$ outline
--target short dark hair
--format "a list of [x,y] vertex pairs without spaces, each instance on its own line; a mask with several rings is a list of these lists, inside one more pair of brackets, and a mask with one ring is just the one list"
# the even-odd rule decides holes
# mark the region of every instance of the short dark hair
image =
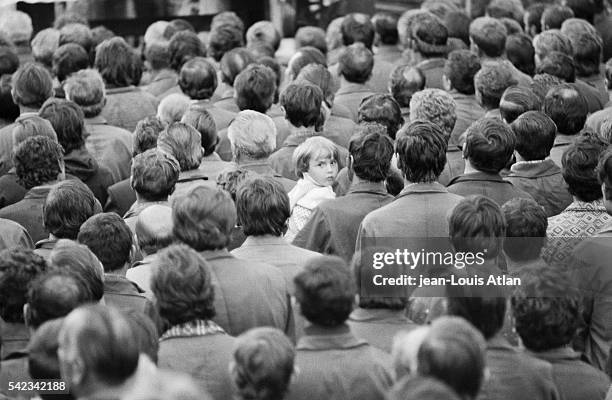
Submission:
[[96,47],[96,52],[94,66],[100,73],[108,87],[124,87],[132,85],[137,85],[140,83],[135,81],[134,70],[134,52],[122,37],[114,37],[104,41]]
[[268,235],[281,236],[285,233],[287,225],[287,221],[290,215],[289,198],[285,190],[279,182],[270,177],[256,177],[247,180],[239,185],[236,195],[236,205],[238,218],[238,222],[243,229],[245,236],[259,236]]
[[544,10],[541,16],[541,27],[546,30],[553,29],[560,29],[564,21],[570,18],[574,18],[574,13],[572,9],[568,7],[557,4],[551,4]]
[[19,65],[19,60],[15,51],[11,47],[5,46],[0,46],[0,76],[7,74],[13,74],[18,69]]
[[343,324],[348,318],[352,310],[356,291],[354,282],[346,262],[339,257],[331,256],[320,256],[313,258],[306,262],[301,272],[294,277],[295,291],[295,296],[299,304],[302,315],[311,323],[326,327],[335,327]]
[[582,94],[573,86],[569,84],[563,84],[551,88],[546,95],[543,106],[543,110],[555,123],[559,133],[567,135],[574,135],[580,132],[584,127],[588,113],[588,105],[586,100]]
[[93,46],[93,40],[90,28],[86,25],[81,23],[71,23],[64,26],[60,29],[59,46],[71,43],[79,45],[85,50],[88,55],[91,51]]
[[224,11],[217,14],[212,18],[211,25],[211,29],[214,29],[219,26],[224,25],[229,25],[233,26],[237,28],[243,33],[245,28],[243,20],[233,11]]
[[463,199],[456,205],[451,214],[449,221],[449,234],[454,250],[460,252],[470,252],[474,253],[481,252],[485,252],[485,258],[491,259],[497,257],[501,252],[506,229],[506,223],[499,205],[489,197],[478,195],[473,195]]
[[377,34],[381,44],[390,45],[396,45],[399,39],[397,27],[398,18],[394,15],[388,12],[378,12],[372,16],[371,21],[374,27],[375,33]]
[[155,322],[146,314],[142,311],[139,311],[135,309],[127,309],[124,313],[134,336],[137,340],[138,349],[140,354],[146,354],[156,365],[158,361],[159,342],[160,334]]
[[557,132],[557,128],[552,119],[542,112],[538,111],[528,111],[520,116],[512,122],[510,126],[516,137],[516,141],[515,150],[527,161],[542,160],[548,157],[553,146]]
[[14,148],[13,161],[16,170],[17,180],[19,184],[28,189],[56,180],[59,174],[62,170],[60,164],[63,164],[63,147],[48,137],[40,136],[35,136],[26,139]]
[[361,42],[366,48],[371,49],[374,41],[375,33],[374,26],[366,14],[351,13],[344,17],[341,26],[341,30],[343,43],[346,47],[354,43]]
[[426,84],[426,78],[422,71],[418,67],[402,66],[397,66],[391,73],[389,86],[391,94],[401,107],[409,107],[410,101],[412,97],[415,93],[424,89]]
[[469,45],[469,27],[471,20],[465,11],[461,10],[455,10],[447,13],[444,18],[444,23],[447,28],[449,38],[457,38],[464,42],[467,45]]
[[596,169],[600,155],[606,150],[609,144],[602,137],[597,134],[589,132],[585,132],[576,138],[575,142],[564,152],[561,160],[563,177],[568,186],[569,193],[584,202],[591,202],[602,198],[601,186],[598,180]]
[[132,248],[133,241],[131,232],[124,220],[115,213],[102,213],[93,216],[83,223],[81,227],[77,238],[78,242],[86,245],[95,254],[102,264],[106,273],[122,269],[130,260],[130,255]]
[[299,127],[311,127],[316,125],[320,118],[321,110],[321,106],[324,98],[323,93],[319,87],[306,82],[294,83],[287,86],[280,96],[280,104],[284,107],[286,119],[294,126]]
[[475,93],[474,82],[474,77],[481,67],[481,64],[478,56],[468,50],[454,50],[449,54],[444,67],[444,74],[449,80],[452,88],[463,94],[471,95]]
[[186,111],[181,120],[181,122],[193,127],[201,134],[201,144],[204,151],[204,156],[208,156],[214,152],[218,141],[217,128],[214,120],[211,114],[203,107],[191,107]]
[[60,239],[55,245],[48,258],[49,268],[63,271],[67,273],[73,274],[86,289],[95,301],[99,301],[104,296],[104,285],[103,281],[104,275],[104,271],[102,265],[96,256],[87,246],[68,239]]
[[18,69],[12,76],[13,99],[15,104],[26,107],[39,108],[48,99],[53,96],[53,81],[51,75],[45,67],[39,64],[31,62],[25,64]]
[[388,135],[384,126],[376,123],[360,124],[351,138],[348,147],[349,153],[352,157],[352,162],[351,167],[353,171],[359,178],[372,182],[380,182],[385,180],[389,174],[390,166],[394,151],[393,146],[393,141]]
[[84,135],[85,130],[84,115],[82,110],[76,103],[66,100],[55,98],[49,98],[42,106],[39,112],[40,116],[50,121],[58,137],[58,141],[64,149],[64,154],[68,154],[75,150],[82,148],[85,144]]
[[46,198],[43,208],[43,225],[46,230],[57,238],[63,238],[76,240],[80,226],[89,218],[97,212],[101,212],[101,207],[91,190],[82,182],[76,179],[72,179],[59,182],[50,190]]
[[357,83],[364,83],[370,79],[374,64],[374,60],[372,52],[360,42],[352,44],[344,49],[339,60],[339,72],[347,81]]
[[133,144],[133,156],[134,156],[157,146],[157,140],[160,134],[165,128],[162,122],[155,116],[149,116],[138,122],[134,131]]
[[[447,311],[448,315],[462,317],[470,323],[480,331],[486,340],[488,340],[495,336],[503,327],[506,313],[506,298],[502,296],[500,291],[500,296],[492,296],[493,292],[482,296],[475,295],[486,290],[480,287],[472,290],[476,293],[470,296],[449,296],[447,299]],[[467,288],[458,287],[458,290],[452,289],[451,292],[464,290]]]
[[555,86],[560,85],[564,83],[561,79],[555,76],[545,73],[541,74],[537,74],[533,77],[533,81],[530,87],[540,98],[544,99],[549,90]]
[[593,34],[586,32],[571,38],[574,51],[574,57],[576,64],[576,74],[580,77],[589,77],[595,74],[599,74],[602,55],[602,38]]
[[146,45],[144,52],[144,57],[146,61],[150,64],[151,69],[155,71],[160,70],[165,68],[169,68],[170,64],[169,56],[170,58],[169,50],[167,44],[163,44],[154,42]]
[[203,99],[208,99],[212,96],[216,89],[218,84],[217,77],[217,73],[213,65],[203,57],[195,57],[184,63],[180,70],[178,85],[184,93],[192,99],[200,100]]
[[[28,368],[29,376],[35,379],[61,379],[61,374],[57,352],[59,345],[59,333],[63,323],[63,318],[58,318],[46,322],[40,325],[31,337],[28,346]],[[54,398],[55,396],[46,397],[43,393],[41,399]]]
[[306,46],[299,49],[294,54],[290,59],[287,68],[294,80],[297,77],[303,68],[311,64],[317,64],[327,66],[327,62],[326,57],[321,51],[313,47]]
[[548,6],[548,4],[541,2],[535,2],[525,9],[525,32],[531,35],[531,27],[535,27],[534,34],[539,34],[542,30],[541,21],[543,13]]
[[535,69],[535,59],[534,61],[535,51],[531,39],[528,35],[521,33],[509,35],[507,38],[505,48],[507,58],[518,70],[530,76],[533,76]]
[[197,320],[211,320],[215,315],[214,300],[215,292],[212,280],[212,272],[208,262],[193,249],[185,245],[171,245],[157,253],[154,263],[154,270],[151,280],[151,290],[155,296],[160,315],[168,323],[169,327]]
[[538,74],[546,73],[555,76],[568,83],[574,83],[576,76],[576,67],[573,58],[559,51],[550,51],[540,63],[536,70]]
[[494,109],[499,107],[499,103],[504,92],[507,88],[518,84],[508,66],[501,63],[489,62],[491,63],[485,63],[475,75],[474,80],[474,85],[476,90],[480,95],[481,102],[484,108]]
[[296,49],[300,49],[304,47],[313,47],[317,49],[323,53],[323,54],[327,54],[326,32],[322,28],[314,26],[305,26],[298,29],[295,34]]
[[20,114],[20,110],[13,100],[13,97],[11,93],[12,88],[11,87],[11,75],[3,74],[5,75],[0,75],[0,118],[4,119],[8,121],[15,121]]
[[443,171],[446,163],[446,153],[448,144],[447,139],[444,133],[436,124],[426,121],[414,121],[401,128],[397,135],[395,143],[395,150],[398,155],[398,166],[407,180],[415,183],[435,181]]
[[559,51],[569,56],[573,56],[573,52],[572,43],[567,35],[558,30],[552,30],[544,31],[534,37],[533,42],[536,55],[541,59],[543,59],[552,51]]
[[266,66],[255,64],[249,66],[237,76],[234,83],[234,87],[236,95],[236,103],[241,111],[248,109],[264,113],[266,113],[273,103],[276,91],[276,76],[272,70]]
[[465,158],[468,159],[474,168],[484,172],[497,173],[502,170],[510,159],[515,148],[516,140],[514,133],[507,124],[500,120],[495,118],[483,118],[474,122],[466,131],[466,142],[464,152]]
[[421,20],[418,20],[413,27],[412,35],[415,42],[414,44],[414,48],[425,57],[436,57],[445,56],[447,51],[448,33],[446,26],[438,19],[425,19]]
[[443,316],[433,321],[425,338],[419,347],[417,355],[417,373],[422,376],[431,376],[441,380],[449,385],[461,397],[467,399],[475,399],[479,392],[485,376],[485,342],[482,335],[468,322],[461,318]]
[[81,282],[73,275],[64,271],[54,270],[50,270],[38,276],[29,286],[27,297],[27,302],[29,306],[26,317],[28,325],[33,328],[37,328],[43,323],[52,319],[63,317],[79,306],[90,302],[94,302],[94,300]]
[[255,60],[252,54],[246,48],[238,47],[240,48],[235,48],[225,53],[220,62],[220,68],[223,82],[233,87],[235,80],[239,73],[246,69],[251,64],[255,63]]
[[532,199],[526,199],[516,198],[507,202],[502,206],[502,210],[506,223],[506,239],[504,242],[504,251],[507,257],[513,260],[520,261],[530,261],[539,258],[542,249],[546,241],[546,233],[548,225],[547,215],[543,207]]
[[53,71],[60,82],[63,82],[69,75],[82,69],[85,69],[89,67],[89,56],[83,47],[74,43],[69,43],[61,46],[54,52],[52,61]]
[[480,17],[471,22],[469,30],[470,38],[487,57],[500,57],[504,52],[507,35],[507,31],[503,23],[497,19],[489,17]]
[[156,149],[149,149],[143,153],[136,155],[133,159],[131,170],[131,185],[135,192],[146,201],[165,201],[174,190],[179,178],[180,171],[180,166],[177,160],[171,155]]
[[575,18],[582,19],[590,23],[593,23],[594,15],[599,12],[601,12],[601,8],[602,2],[595,0],[565,0],[564,4],[572,10],[574,14]]
[[210,56],[217,62],[221,60],[224,54],[233,49],[244,45],[243,34],[242,30],[232,25],[224,24],[225,25],[220,25],[211,30],[208,40],[208,51]]
[[522,86],[513,86],[506,89],[503,94],[499,104],[500,113],[504,120],[509,124],[510,124],[521,115],[529,111],[539,111],[541,108],[541,100],[530,88]]
[[388,94],[374,94],[363,99],[358,110],[358,123],[369,122],[375,122],[384,125],[387,129],[387,134],[393,139],[395,139],[396,133],[404,123],[400,106],[394,98]]
[[0,251],[0,316],[6,323],[23,323],[23,307],[26,302],[27,289],[31,282],[40,274],[46,270],[47,266],[45,259],[40,256],[29,249],[15,247]]
[[175,33],[170,40],[168,47],[170,55],[170,67],[178,72],[185,63],[189,60],[196,57],[205,57],[206,55],[205,47],[197,35],[193,32],[188,30],[183,30]]
[[555,349],[567,345],[573,340],[580,325],[582,311],[580,299],[568,284],[570,278],[561,270],[546,266],[523,276],[521,284],[514,293],[511,299],[512,311],[515,322],[516,330],[526,348],[532,351],[539,352]]
[[236,224],[237,215],[235,206],[229,194],[222,190],[205,187],[196,187],[186,194],[175,199],[172,206],[173,210],[174,237],[198,251],[222,249],[228,245],[231,231]]

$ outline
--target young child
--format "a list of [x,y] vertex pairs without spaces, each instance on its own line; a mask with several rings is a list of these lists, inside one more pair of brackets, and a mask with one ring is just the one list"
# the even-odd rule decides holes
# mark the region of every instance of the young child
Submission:
[[338,172],[338,161],[339,153],[335,144],[328,139],[319,136],[315,136],[308,139],[296,148],[293,155],[293,163],[298,177],[300,177],[296,185],[289,193],[291,212],[288,225],[288,230],[285,237],[290,243],[307,222],[314,208],[324,200],[333,199],[335,195],[332,186]]

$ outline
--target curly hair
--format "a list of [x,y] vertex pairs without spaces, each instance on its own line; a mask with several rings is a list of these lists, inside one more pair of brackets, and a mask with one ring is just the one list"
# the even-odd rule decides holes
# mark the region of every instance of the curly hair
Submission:
[[252,179],[259,177],[255,172],[240,168],[235,170],[226,170],[222,172],[218,175],[216,183],[218,188],[228,193],[234,202],[238,201],[237,200],[237,194],[239,186],[245,181],[254,178]]
[[160,316],[168,323],[169,327],[197,320],[210,320],[215,316],[214,301],[215,292],[212,280],[211,268],[206,260],[191,248],[185,245],[171,245],[157,253],[153,266],[153,275],[151,279],[151,289],[155,297]]
[[375,94],[367,97],[362,100],[358,110],[358,123],[369,122],[375,122],[384,125],[387,129],[387,134],[394,140],[397,132],[405,122],[401,110],[400,106],[393,96],[389,94]]
[[0,251],[0,316],[6,323],[23,323],[23,307],[26,302],[27,288],[34,278],[46,270],[47,266],[46,261],[40,256],[29,249],[17,248],[13,248]]
[[602,137],[597,134],[590,132],[585,132],[578,137],[575,141],[564,153],[561,160],[562,166],[562,175],[568,186],[568,192],[583,202],[591,202],[602,198],[601,186],[598,180],[596,169],[600,155],[607,149],[608,145]]
[[27,139],[22,142],[14,149],[13,158],[13,163],[15,167],[18,183],[28,189],[56,180],[62,169],[64,151],[61,145],[47,137],[39,136],[35,136]]
[[420,120],[429,121],[437,125],[444,133],[448,139],[454,128],[457,119],[456,110],[457,105],[454,99],[445,91],[438,89],[426,89],[414,94],[410,102],[410,117],[411,121]]

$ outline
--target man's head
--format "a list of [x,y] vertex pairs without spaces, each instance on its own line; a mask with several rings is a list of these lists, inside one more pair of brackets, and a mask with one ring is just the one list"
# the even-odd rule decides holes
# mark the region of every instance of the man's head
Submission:
[[281,40],[281,36],[272,22],[268,21],[258,21],[251,25],[248,29],[246,33],[246,37],[247,45],[257,43],[264,43],[268,45],[274,49],[274,51],[278,50],[280,45]]
[[578,77],[590,77],[600,73],[600,65],[602,62],[602,52],[603,42],[601,37],[598,32],[580,31],[575,33],[570,30],[561,29],[561,31],[567,34],[572,44],[574,59],[576,63],[576,72]]
[[290,215],[290,208],[289,197],[281,184],[277,181],[270,177],[258,177],[249,179],[240,185],[236,194],[236,203],[238,222],[243,229],[245,236],[258,236],[271,235],[280,237],[286,232],[287,226],[287,221]]
[[[460,317],[471,323],[484,337],[486,341],[492,338],[502,329],[504,323],[506,311],[506,298],[499,296],[492,296],[493,292],[481,296],[484,289],[480,288],[476,288],[470,296],[451,296],[447,298],[447,315]],[[466,290],[460,286],[459,290]]]
[[44,184],[49,183],[62,178],[64,172],[63,149],[57,142],[47,137],[41,136],[35,136],[27,139],[16,146],[13,151],[13,162],[19,184],[28,189]]
[[288,80],[295,80],[303,68],[311,64],[318,64],[327,67],[327,62],[325,54],[313,47],[302,47],[296,51],[296,53],[289,59],[286,71],[286,73]]
[[242,29],[236,27],[231,25],[226,24],[218,26],[211,30],[208,39],[208,54],[218,63],[227,52],[235,48],[242,47],[244,44],[243,33]]
[[27,46],[30,41],[33,31],[33,27],[31,17],[27,14],[25,12],[5,9],[0,16],[0,34],[4,34],[15,44],[19,46]]
[[139,354],[137,340],[127,320],[119,310],[101,305],[92,305],[78,308],[66,317],[59,335],[59,345],[58,354],[62,379],[67,382],[70,390],[77,397],[86,397],[94,395],[99,391],[107,390],[121,385],[134,374],[138,365]]
[[192,107],[186,111],[181,120],[181,122],[194,128],[201,134],[201,143],[205,156],[211,155],[213,153],[218,142],[217,128],[214,120],[211,114],[203,107]]
[[426,19],[419,21],[414,25],[412,35],[415,42],[415,49],[426,58],[444,57],[447,51],[447,46],[448,32],[446,26],[440,21],[436,19]]
[[93,216],[81,225],[77,239],[79,243],[86,245],[96,256],[102,264],[106,273],[119,273],[126,268],[131,260],[132,244],[132,233],[124,220],[115,213],[102,213]]
[[477,195],[464,198],[453,210],[449,220],[449,234],[452,246],[456,252],[484,253],[484,259],[495,259],[501,252],[506,229],[506,222],[499,206],[491,199],[485,196]]
[[272,119],[267,115],[251,110],[246,110],[238,113],[228,128],[228,137],[231,147],[234,160],[239,161],[244,158],[259,159],[265,159],[274,152],[276,145],[276,128]]
[[362,43],[366,48],[371,49],[374,41],[375,35],[374,27],[368,16],[364,14],[354,13],[345,16],[341,25],[342,40],[345,47],[358,42]]
[[74,73],[66,80],[63,87],[66,95],[67,100],[74,102],[80,107],[84,114],[85,118],[92,118],[100,114],[106,103],[106,98],[104,82],[101,75],[94,69],[86,69]]
[[489,17],[480,17],[471,22],[469,31],[470,37],[471,47],[474,52],[480,56],[482,56],[494,58],[502,56],[504,54],[507,31],[503,23],[497,19]]
[[395,143],[395,151],[397,154],[397,165],[407,181],[414,183],[423,183],[436,181],[443,170],[446,163],[447,138],[441,129],[435,124],[431,122],[421,121],[415,121],[406,125],[398,132]]
[[500,120],[495,118],[483,118],[473,123],[466,131],[466,142],[464,146],[464,158],[470,162],[471,166],[480,171],[492,173],[499,173],[511,158],[516,142],[516,138],[513,132],[507,124]]
[[176,71],[179,72],[184,64],[191,59],[198,57],[206,57],[206,52],[205,47],[199,38],[196,33],[186,30],[175,33],[172,37],[168,45],[168,49],[170,57],[170,67]]
[[398,379],[387,395],[388,400],[459,400],[460,398],[453,389],[446,384],[435,378],[416,375],[417,376],[408,376],[402,379]]
[[596,169],[599,158],[609,145],[603,138],[594,133],[586,132],[577,137],[573,144],[572,143],[564,153],[561,160],[563,177],[568,186],[568,190],[577,200],[585,202],[592,202],[602,198],[602,193],[600,183],[599,185]]
[[309,83],[303,82],[291,84],[285,88],[280,97],[280,103],[285,112],[285,117],[293,127],[305,127],[307,128],[314,127],[319,123],[321,116],[321,106],[324,99],[323,93],[319,87]]
[[145,63],[151,72],[159,71],[170,67],[169,52],[167,43],[154,43],[146,46],[144,52],[144,57]]
[[454,50],[448,56],[444,68],[444,76],[448,84],[448,90],[454,89],[463,94],[471,95],[475,93],[474,82],[474,77],[481,67],[480,59],[473,53],[467,50]]
[[528,111],[520,116],[512,122],[510,126],[516,137],[516,141],[515,150],[523,160],[528,161],[542,160],[548,157],[553,146],[557,132],[557,128],[552,119],[542,112],[538,111]]
[[318,64],[310,64],[302,68],[295,80],[296,83],[307,82],[319,87],[323,91],[325,105],[330,108],[333,106],[335,95],[338,88],[338,84],[325,65]]
[[59,45],[60,47],[66,44],[76,44],[82,47],[88,55],[92,51],[93,41],[91,31],[88,26],[80,23],[72,23],[64,26],[60,29]]
[[563,4],[570,8],[573,12],[575,17],[584,20],[589,23],[593,23],[593,19],[595,15],[602,12],[603,2],[598,0],[564,0]]
[[59,30],[52,28],[47,28],[38,32],[31,41],[32,55],[35,61],[51,69],[53,55],[55,51],[59,46],[59,42],[60,34]]
[[393,155],[393,141],[389,136],[384,126],[376,123],[361,124],[351,138],[348,148],[350,156],[350,170],[359,178],[371,182],[383,182],[388,176]]
[[481,106],[488,110],[499,108],[499,103],[504,92],[507,88],[516,85],[517,81],[513,76],[512,72],[508,67],[501,63],[485,63],[482,67],[476,74],[474,78],[474,82],[476,97]]
[[137,218],[135,226],[135,234],[140,251],[147,255],[153,254],[173,243],[174,239],[173,232],[172,211],[171,207],[165,205],[153,204],[141,211]]
[[26,139],[36,136],[43,136],[48,138],[57,143],[57,135],[51,124],[48,120],[42,118],[37,115],[29,115],[26,117],[21,118],[17,121],[15,121],[12,133],[13,139],[13,146],[15,147]]
[[531,199],[522,199],[516,198],[507,202],[502,206],[502,210],[506,223],[506,238],[504,242],[504,250],[505,254],[510,260],[518,262],[527,262],[539,259],[541,251],[546,241],[546,233],[548,225],[547,215],[542,206]]
[[316,48],[324,54],[327,54],[327,44],[325,38],[325,32],[322,28],[314,26],[305,26],[301,27],[297,30],[295,35],[296,47],[298,49],[305,47],[312,47]]
[[217,87],[217,72],[211,63],[202,57],[195,57],[186,62],[181,68],[180,71],[178,84],[182,91],[192,99],[198,100],[209,99],[213,94]]
[[193,249],[185,245],[172,245],[158,252],[153,263],[153,274],[151,280],[151,290],[155,296],[160,315],[169,327],[198,320],[210,320],[215,316],[214,301],[215,292],[212,280],[212,273],[208,262]]
[[249,66],[237,76],[234,83],[236,103],[240,110],[245,110],[249,109],[263,113],[266,113],[273,103],[277,88],[276,85],[276,77],[273,71],[269,68],[262,65],[257,64]]
[[363,99],[358,110],[358,123],[367,123],[372,122],[384,125],[387,129],[387,134],[393,139],[395,139],[396,133],[404,123],[400,106],[392,96],[388,94],[375,94]]
[[311,323],[318,326],[333,328],[344,324],[353,308],[355,293],[355,285],[346,262],[338,257],[328,256],[320,256],[309,260],[299,274],[295,276],[294,281],[296,291],[295,295],[302,315]]
[[390,77],[389,90],[393,97],[398,103],[402,107],[408,108],[412,97],[415,93],[425,89],[426,80],[425,76],[419,68],[406,66],[398,66],[393,71]]
[[549,90],[544,100],[543,110],[555,123],[560,134],[570,135],[574,135],[580,132],[584,127],[588,113],[588,105],[583,95],[573,86],[569,84],[564,84],[556,86]]
[[155,116],[149,116],[137,123],[134,133],[133,144],[133,156],[134,156],[157,146],[157,142],[159,135],[165,128],[162,122]]
[[51,75],[46,68],[41,65],[34,63],[26,63],[15,72],[12,77],[12,95],[14,103],[21,107],[39,109],[45,101],[53,96],[53,84]]
[[530,76],[534,75],[535,67],[535,61],[534,63],[535,52],[531,38],[525,34],[521,33],[509,35],[506,41],[506,54],[509,61],[520,71]]
[[[29,376],[34,379],[61,379],[61,376],[57,354],[59,332],[63,323],[63,318],[58,318],[43,323],[34,333],[31,337],[28,346],[28,368]],[[41,399],[56,397],[52,395],[48,397],[43,394]]]
[[136,81],[135,66],[135,54],[122,37],[114,37],[104,41],[96,47],[96,52],[94,66],[100,73],[107,87],[123,87],[140,84]]
[[17,71],[20,62],[18,57],[13,48],[9,46],[0,45],[0,76],[7,74],[11,75]]
[[92,192],[84,183],[77,179],[72,179],[59,182],[49,191],[43,207],[43,225],[46,231],[58,239],[62,238],[76,240],[81,225],[89,218],[95,214],[101,212],[102,208]]
[[571,8],[561,5],[556,4],[552,4],[547,7],[542,14],[541,19],[541,27],[542,31],[553,29],[560,29],[564,21],[571,18],[574,18],[574,14]]
[[2,320],[8,323],[24,323],[23,307],[26,302],[27,290],[30,284],[33,280],[47,269],[47,264],[43,258],[29,249],[15,248],[11,248],[0,251],[0,316]]
[[424,121],[429,121],[437,125],[442,131],[448,140],[454,127],[457,118],[456,111],[457,104],[450,94],[440,89],[426,89],[414,94],[410,102],[410,122],[419,120]]
[[52,70],[54,74],[60,82],[64,82],[67,77],[76,72],[89,67],[89,56],[83,47],[74,43],[69,43],[61,46],[54,52],[52,62]]
[[553,30],[543,31],[543,32],[535,36],[533,40],[533,45],[535,52],[535,63],[537,68],[540,65],[541,61],[545,59],[551,52],[556,51],[560,52],[568,56],[573,57],[573,49],[572,44],[569,38],[559,30],[555,29]]
[[199,166],[203,157],[203,153],[201,145],[201,135],[196,129],[189,125],[179,122],[175,122],[170,125],[160,133],[157,143],[158,149],[171,155],[178,161],[182,172],[197,169]]
[[66,155],[75,150],[83,148],[85,144],[84,136],[85,128],[83,111],[73,102],[66,100],[54,98],[49,98],[42,106],[39,113],[40,117],[44,118],[50,121],[57,135],[59,144],[62,146]]
[[529,88],[521,86],[512,86],[505,90],[500,101],[499,107],[501,116],[507,124],[510,124],[520,116],[529,111],[539,111],[541,108],[541,102],[539,97]]
[[530,5],[526,10],[524,16],[524,23],[525,31],[529,36],[533,37],[542,32],[541,19],[543,13],[548,6],[545,2],[535,2]]
[[372,52],[365,46],[360,41],[345,48],[340,57],[339,64],[339,74],[349,82],[362,84],[368,81],[371,76],[374,64],[374,60]]
[[546,73],[555,76],[568,83],[573,83],[576,77],[575,64],[573,58],[561,52],[555,51],[551,51],[540,63],[537,69],[538,74]]
[[133,160],[131,170],[131,185],[138,196],[140,200],[153,202],[160,201],[165,201],[174,190],[180,174],[180,166],[178,161],[171,155],[156,149],[149,149],[143,153],[136,155]]
[[253,55],[245,48],[236,48],[227,52],[220,61],[220,65],[222,81],[232,87],[237,76],[251,64],[255,62]]
[[157,110],[157,117],[166,126],[175,122],[179,122],[186,111],[189,107],[191,102],[189,97],[181,93],[172,93],[162,99],[159,103]]
[[229,244],[231,230],[236,226],[237,215],[235,205],[228,193],[222,190],[205,187],[196,187],[183,196],[176,198],[173,203],[173,232],[176,239],[188,245],[197,251],[216,250],[225,248]]

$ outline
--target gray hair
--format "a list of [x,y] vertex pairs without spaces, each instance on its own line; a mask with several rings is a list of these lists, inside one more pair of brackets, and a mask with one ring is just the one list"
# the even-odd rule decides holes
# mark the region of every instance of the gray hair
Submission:
[[106,95],[105,92],[105,85],[102,77],[98,71],[94,69],[85,69],[72,74],[66,81],[64,87],[67,99],[77,104],[82,110],[86,118],[91,118],[100,114],[105,104]]
[[275,124],[269,116],[252,110],[244,110],[237,114],[234,120],[230,125],[228,129],[228,138],[230,142],[235,161],[243,155],[257,159],[266,158],[276,149],[276,137],[277,133]]

